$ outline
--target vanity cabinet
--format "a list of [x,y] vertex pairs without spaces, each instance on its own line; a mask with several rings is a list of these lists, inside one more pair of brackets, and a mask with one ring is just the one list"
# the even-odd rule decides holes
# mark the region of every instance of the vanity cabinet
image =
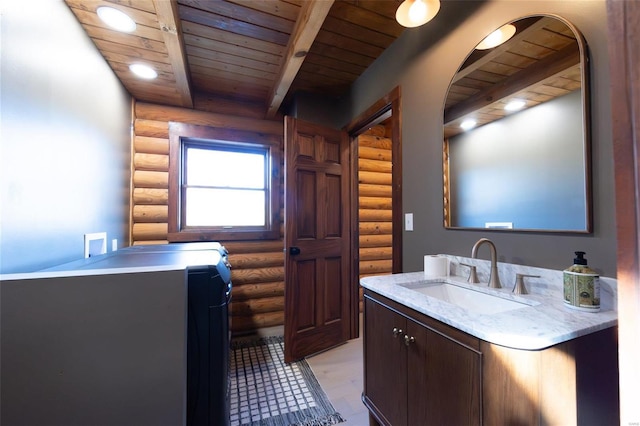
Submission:
[[493,344],[475,337],[365,288],[364,301],[364,384],[363,401],[370,413],[370,425],[414,426],[419,425],[619,425],[619,409],[617,343],[617,327],[611,327],[540,350],[520,350]]
[[487,425],[588,425],[599,426],[620,425],[617,347],[617,329],[613,327],[561,343],[542,350],[533,351],[508,348],[486,342],[481,343],[483,355],[483,422]]
[[365,294],[364,358],[365,368],[363,401],[370,411],[373,424],[395,425],[477,425],[481,423],[481,356],[479,350],[479,340],[422,315],[409,316],[399,310],[400,306],[392,301],[379,296],[375,298]]

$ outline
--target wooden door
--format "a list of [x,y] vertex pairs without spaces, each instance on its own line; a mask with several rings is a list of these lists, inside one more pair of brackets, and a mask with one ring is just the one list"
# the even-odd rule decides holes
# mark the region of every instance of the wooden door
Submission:
[[[365,405],[385,424],[402,426],[407,424],[407,363],[406,348],[403,340],[407,322],[406,318],[366,296],[364,300],[364,394]],[[425,373],[421,370],[412,373],[420,377]]]
[[349,139],[346,133],[289,117],[285,117],[285,322],[284,326],[285,342],[285,361],[290,362],[345,342],[350,336],[350,307],[353,299],[350,282],[351,273],[350,206],[350,166]]

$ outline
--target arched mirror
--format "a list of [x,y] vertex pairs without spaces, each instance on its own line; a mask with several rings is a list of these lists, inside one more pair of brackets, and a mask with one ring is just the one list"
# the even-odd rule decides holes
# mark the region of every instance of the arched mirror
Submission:
[[474,49],[453,77],[446,100],[444,115],[444,223],[447,228],[485,229],[550,232],[591,232],[590,159],[588,123],[588,63],[584,40],[572,25],[557,17],[545,16],[532,16],[512,22],[516,32],[506,42],[489,49]]

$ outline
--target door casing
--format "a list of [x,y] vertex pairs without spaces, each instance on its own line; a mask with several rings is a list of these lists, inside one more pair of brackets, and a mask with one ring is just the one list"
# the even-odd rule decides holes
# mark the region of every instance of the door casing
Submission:
[[[392,273],[400,273],[403,269],[403,232],[402,175],[401,98],[401,88],[397,86],[351,121],[343,129],[350,135],[351,165],[351,176],[350,181],[352,185],[351,191],[352,243],[353,262],[352,271],[352,285],[351,294],[359,295],[359,254],[358,205],[358,151],[357,136],[365,131],[374,120],[391,110],[392,142],[392,161],[393,165],[392,174]],[[351,308],[351,339],[359,336],[359,297],[354,296],[355,303]]]

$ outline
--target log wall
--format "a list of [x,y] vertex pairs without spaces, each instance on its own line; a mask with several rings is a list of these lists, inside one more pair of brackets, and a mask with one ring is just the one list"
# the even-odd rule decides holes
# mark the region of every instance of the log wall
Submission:
[[[359,212],[358,216],[359,228],[359,274],[360,278],[373,275],[384,275],[392,273],[392,142],[385,127],[381,125],[376,125],[358,137],[358,146]],[[362,312],[362,297],[363,289],[360,287],[360,309]]]
[[[167,243],[168,222],[169,142],[169,121],[226,128],[230,131],[239,130],[272,134],[283,140],[283,126],[282,122],[224,115],[215,113],[163,106],[138,102],[135,109],[134,134],[132,154],[131,233],[131,245]],[[221,241],[229,251],[229,259],[232,266],[233,296],[231,306],[231,328],[233,333],[242,333],[261,328],[284,324],[284,244],[281,231],[281,240],[230,242]]]
[[[274,134],[283,139],[283,126],[281,122],[268,121],[144,103],[138,102],[135,109],[134,133],[132,159],[131,228],[131,245],[167,243],[168,213],[169,121],[201,125]],[[221,242],[229,249],[229,260],[232,265],[233,297],[231,305],[231,328],[234,333],[243,333],[266,327],[284,325],[284,257],[283,224],[281,224],[281,239],[268,241]],[[392,273],[391,139],[387,137],[384,127],[379,124],[358,138],[359,150],[359,252],[360,258],[359,271],[360,277]]]

